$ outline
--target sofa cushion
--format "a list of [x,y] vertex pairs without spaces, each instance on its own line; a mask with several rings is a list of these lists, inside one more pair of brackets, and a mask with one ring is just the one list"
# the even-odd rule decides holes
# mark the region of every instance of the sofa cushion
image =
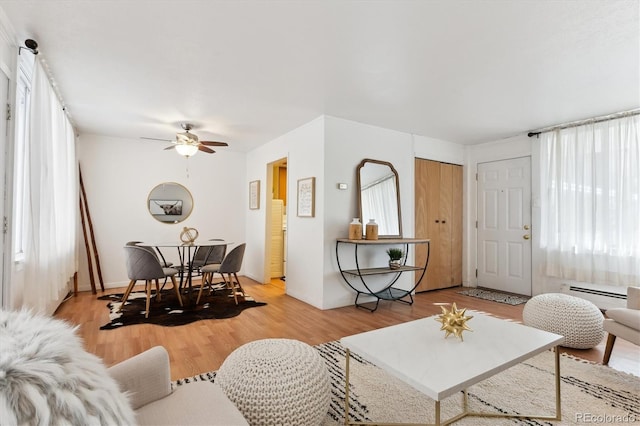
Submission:
[[640,310],[621,308],[614,308],[606,311],[606,316],[620,323],[637,330],[640,330]]
[[141,407],[136,412],[136,419],[138,424],[143,425],[222,425],[226,426],[249,425],[245,419],[232,402],[228,399],[219,386],[207,381],[201,381],[185,385],[177,386],[171,395]]

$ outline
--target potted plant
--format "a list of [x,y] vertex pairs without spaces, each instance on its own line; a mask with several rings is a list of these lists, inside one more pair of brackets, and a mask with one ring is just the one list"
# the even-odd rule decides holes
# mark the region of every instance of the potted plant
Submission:
[[401,265],[401,260],[402,260],[404,256],[404,252],[402,249],[396,248],[390,248],[386,251],[389,257],[389,265],[390,269],[398,269]]

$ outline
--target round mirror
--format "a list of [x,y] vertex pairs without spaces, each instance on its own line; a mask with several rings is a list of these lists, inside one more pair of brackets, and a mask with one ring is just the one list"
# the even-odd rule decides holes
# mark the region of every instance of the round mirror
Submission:
[[191,214],[193,207],[193,199],[191,193],[183,186],[177,183],[168,182],[160,184],[151,190],[149,195],[147,204],[150,214],[157,220],[164,223],[174,224],[182,222]]

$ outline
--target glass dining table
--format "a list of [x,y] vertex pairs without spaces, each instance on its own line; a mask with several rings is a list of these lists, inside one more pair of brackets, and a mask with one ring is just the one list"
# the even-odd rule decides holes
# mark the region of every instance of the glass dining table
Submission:
[[177,242],[143,242],[138,245],[155,247],[165,265],[166,263],[161,248],[176,248],[178,252],[180,266],[179,271],[180,279],[179,286],[182,292],[188,286],[188,292],[187,296],[189,299],[193,290],[192,283],[194,269],[194,262],[198,249],[202,247],[212,247],[222,245],[229,245],[233,243],[222,240],[204,240],[191,243]]

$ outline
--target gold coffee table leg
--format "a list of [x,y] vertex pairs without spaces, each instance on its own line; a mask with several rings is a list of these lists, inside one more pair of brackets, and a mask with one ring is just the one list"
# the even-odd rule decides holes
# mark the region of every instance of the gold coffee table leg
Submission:
[[557,345],[554,349],[555,357],[555,375],[556,397],[556,418],[559,422],[562,418],[561,407],[561,385],[560,362],[560,353],[559,348]]

